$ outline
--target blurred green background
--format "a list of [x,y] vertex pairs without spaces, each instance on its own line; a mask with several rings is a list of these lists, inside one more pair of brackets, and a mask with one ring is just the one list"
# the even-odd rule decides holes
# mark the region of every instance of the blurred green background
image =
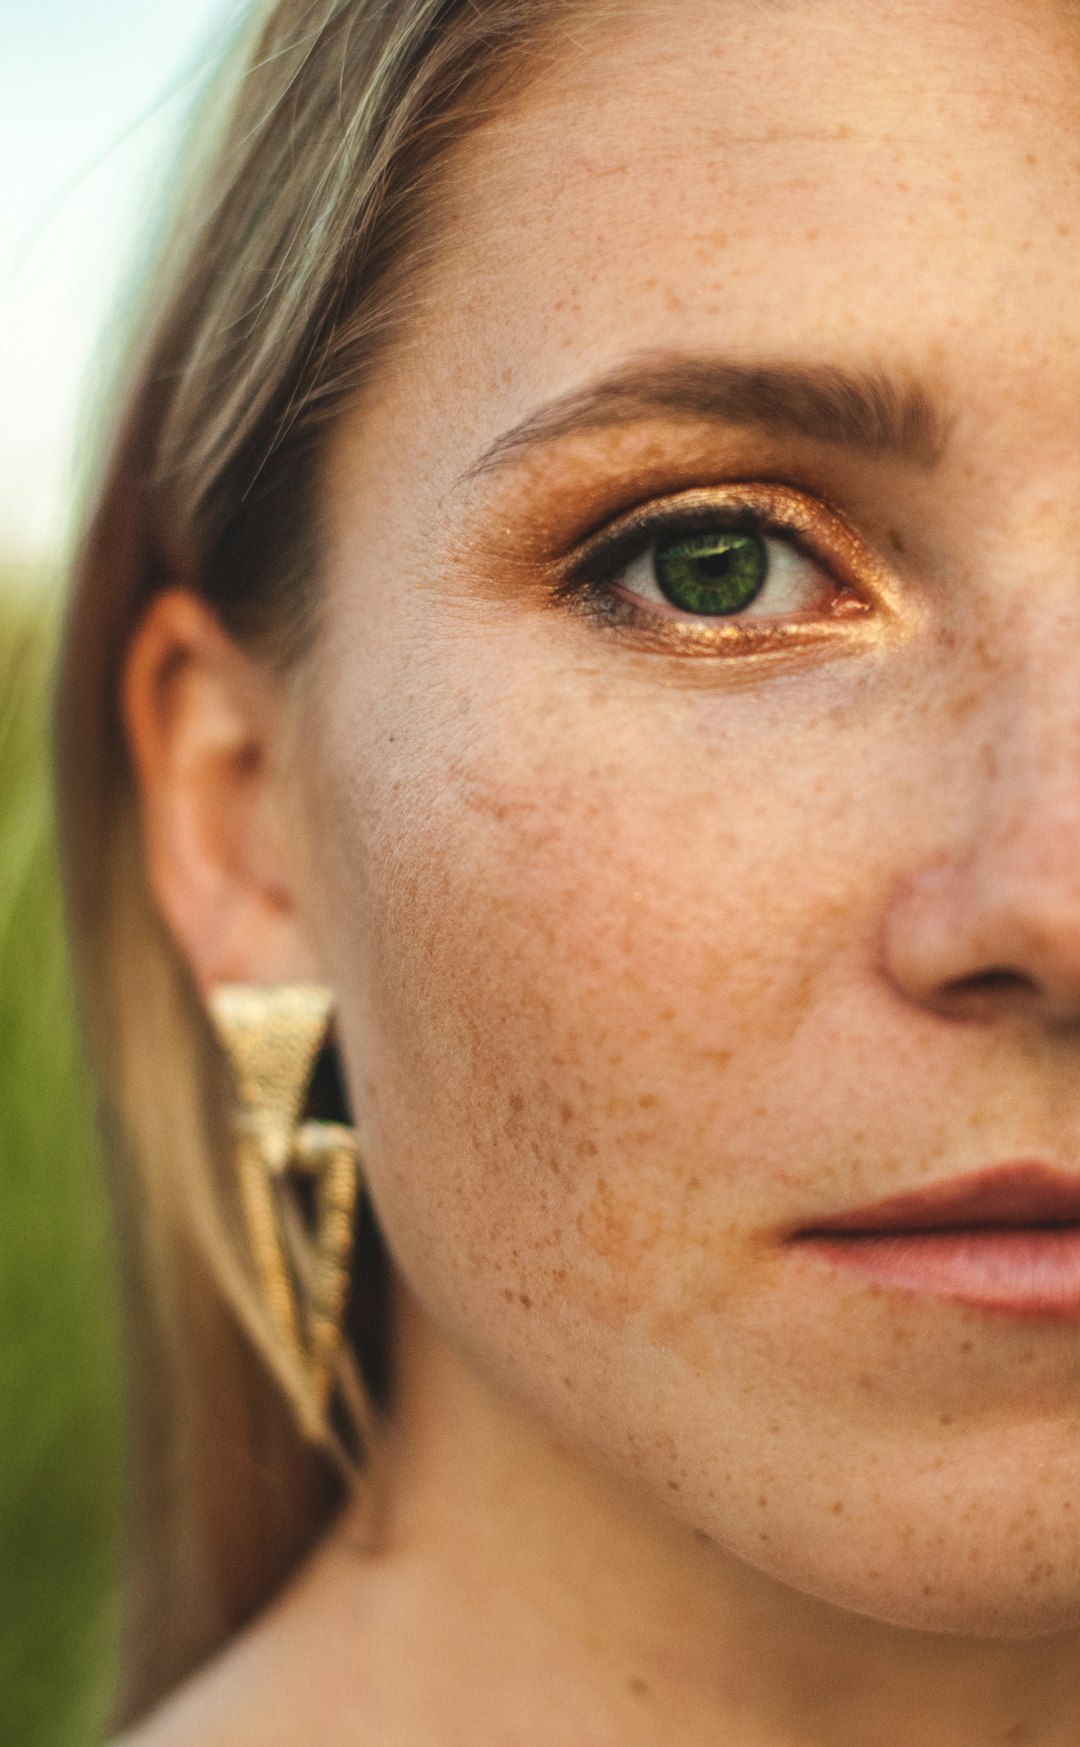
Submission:
[[107,1231],[87,1088],[74,1035],[51,832],[47,736],[55,606],[33,567],[0,567],[0,1170],[0,1404],[0,1742],[9,1747],[76,1747],[102,1738],[113,1660],[121,1453],[115,1310]]
[[47,743],[51,656],[73,510],[92,483],[97,445],[88,439],[123,347],[123,288],[135,279],[171,186],[172,143],[234,12],[248,0],[191,0],[174,7],[125,0],[39,0],[6,9],[0,65],[0,1185],[0,1747],[86,1747],[102,1739],[113,1665],[122,1459],[113,1281],[90,1103],[75,1043],[51,834]]

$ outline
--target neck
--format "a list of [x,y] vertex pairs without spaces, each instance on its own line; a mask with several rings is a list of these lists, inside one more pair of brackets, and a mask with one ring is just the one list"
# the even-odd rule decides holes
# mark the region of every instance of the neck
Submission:
[[1061,1747],[1080,1738],[1080,1636],[990,1642],[897,1629],[809,1598],[755,1571],[578,1452],[563,1449],[527,1410],[478,1377],[412,1303],[400,1307],[398,1385],[389,1466],[392,1477],[385,1548],[373,1559],[339,1559],[350,1538],[347,1518],[325,1558],[340,1565],[332,1587],[354,1623],[358,1655],[412,1695],[390,1706],[398,1740],[514,1739],[533,1747],[643,1747],[662,1738],[689,1747],[731,1739],[746,1747],[866,1747],[957,1747],[1015,1739],[1033,1747]]

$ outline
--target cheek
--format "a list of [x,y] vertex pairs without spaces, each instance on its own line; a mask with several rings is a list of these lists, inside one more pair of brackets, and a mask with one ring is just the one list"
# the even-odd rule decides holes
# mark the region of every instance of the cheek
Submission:
[[505,700],[442,709],[424,730],[383,726],[384,759],[362,810],[350,804],[347,776],[324,815],[335,819],[333,865],[347,877],[333,904],[333,957],[350,983],[346,1031],[360,1081],[371,1088],[362,1125],[381,1217],[399,1262],[430,1309],[445,1323],[514,1358],[557,1326],[607,1364],[613,1337],[693,1348],[701,1313],[719,1313],[754,1273],[755,1238],[782,1218],[794,1111],[803,1123],[812,1086],[798,1080],[797,1041],[840,951],[851,951],[854,893],[864,870],[837,828],[822,830],[821,797],[796,758],[772,778],[767,796],[739,746],[705,746],[686,724],[694,710],[656,708],[652,720],[593,705],[583,698],[546,711],[541,729]]
[[[829,1191],[845,1206],[881,1190],[895,1162],[930,1156],[954,1103],[940,1084],[912,1111],[912,1074],[927,1084],[931,1059],[876,973],[875,943],[885,902],[928,810],[925,784],[897,772],[897,744],[919,770],[927,748],[886,714],[824,709],[778,728],[732,698],[603,700],[585,683],[474,655],[459,674],[401,673],[374,694],[354,681],[327,687],[309,765],[321,780],[312,823],[319,854],[315,917],[340,1002],[342,1040],[368,1179],[387,1243],[416,1298],[475,1369],[534,1410],[555,1435],[638,1481],[663,1505],[753,1564],[839,1604],[919,1625],[933,1593],[948,1624],[1002,1559],[994,1528],[975,1546],[971,1522],[994,1516],[1000,1473],[1030,1470],[1032,1388],[1056,1407],[1075,1398],[1076,1359],[1006,1350],[912,1314],[858,1289],[826,1287],[791,1266],[778,1235],[807,1221]],[[1064,1475],[1053,1499],[1076,1490],[1071,1405],[1044,1449]],[[967,1502],[943,1525],[942,1489]],[[513,676],[512,695],[489,684],[500,667]]]

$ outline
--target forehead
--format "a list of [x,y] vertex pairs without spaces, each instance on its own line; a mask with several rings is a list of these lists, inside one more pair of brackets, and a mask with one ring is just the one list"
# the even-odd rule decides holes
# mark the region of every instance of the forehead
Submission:
[[1021,0],[925,0],[869,9],[863,0],[715,0],[655,3],[599,9],[560,34],[556,61],[462,148],[451,178],[449,240],[432,281],[433,301],[417,338],[430,388],[448,378],[458,433],[475,412],[485,430],[523,415],[541,398],[644,348],[717,350],[756,357],[842,350],[880,356],[883,344],[920,350],[919,366],[966,346],[994,357],[1007,327],[1016,357],[1072,348],[1080,223],[1080,27],[1071,6]]

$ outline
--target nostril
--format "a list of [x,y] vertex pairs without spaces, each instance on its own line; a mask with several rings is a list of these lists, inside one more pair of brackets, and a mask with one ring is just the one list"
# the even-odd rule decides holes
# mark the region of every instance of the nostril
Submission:
[[1006,966],[993,966],[981,972],[952,980],[941,988],[940,1000],[952,1013],[962,1013],[974,1017],[986,1016],[1004,1006],[1029,1003],[1039,993],[1035,981],[1026,974]]
[[1020,989],[1029,990],[1034,986],[1031,978],[1021,972],[1005,967],[993,967],[982,972],[958,979],[948,987],[959,992],[981,992],[990,993]]

